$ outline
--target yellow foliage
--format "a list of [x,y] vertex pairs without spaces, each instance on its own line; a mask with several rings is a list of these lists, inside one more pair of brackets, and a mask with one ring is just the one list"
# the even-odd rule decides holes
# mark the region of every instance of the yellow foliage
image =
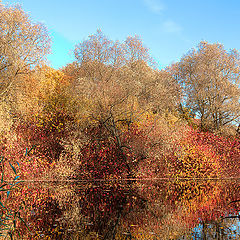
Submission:
[[42,75],[43,76],[38,79],[38,83],[39,95],[44,99],[48,98],[50,96],[55,93],[59,94],[64,91],[64,88],[69,84],[65,76],[61,71],[57,70],[54,69],[47,66],[46,66],[41,69]]

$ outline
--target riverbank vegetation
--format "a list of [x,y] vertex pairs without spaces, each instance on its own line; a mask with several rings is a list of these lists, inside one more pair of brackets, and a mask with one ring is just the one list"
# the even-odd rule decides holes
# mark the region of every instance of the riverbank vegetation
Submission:
[[[4,177],[10,180],[16,178],[21,181],[10,192],[2,191],[0,210],[18,214],[18,218],[8,222],[9,229],[1,232],[15,238],[20,236],[24,239],[128,239],[173,239],[188,233],[191,228],[203,222],[219,223],[220,218],[239,212],[239,185],[237,181],[232,185],[226,180],[230,178],[238,178],[240,173],[240,140],[238,131],[240,115],[240,77],[239,52],[235,50],[228,51],[219,43],[209,43],[204,41],[184,55],[181,60],[163,69],[158,69],[139,36],[129,36],[123,42],[111,40],[100,30],[75,46],[74,53],[75,61],[57,70],[47,65],[46,58],[51,46],[47,30],[42,24],[36,23],[18,6],[5,6],[1,4],[0,9],[0,140],[1,155],[9,164],[4,167]],[[0,228],[4,228],[2,217]]]

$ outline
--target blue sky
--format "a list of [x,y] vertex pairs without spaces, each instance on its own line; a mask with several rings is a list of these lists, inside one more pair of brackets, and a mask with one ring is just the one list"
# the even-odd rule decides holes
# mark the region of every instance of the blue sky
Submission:
[[150,49],[151,54],[157,62],[161,68],[179,60],[187,51],[196,46],[200,41],[205,40],[211,43],[216,42],[222,43],[226,49],[236,48],[240,50],[240,1],[236,0],[174,0],[70,0],[7,0],[3,0],[2,3],[20,3],[25,11],[29,13],[33,20],[43,22],[47,27],[53,42],[52,47],[52,53],[48,58],[54,68],[59,68],[72,61],[73,57],[70,53],[76,44],[83,40],[86,40],[89,35],[93,34],[100,28],[110,39],[123,41],[128,35],[139,35],[143,41],[144,45]]

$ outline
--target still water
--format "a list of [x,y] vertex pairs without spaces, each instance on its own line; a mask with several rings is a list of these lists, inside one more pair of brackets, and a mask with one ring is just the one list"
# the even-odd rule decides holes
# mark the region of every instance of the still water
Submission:
[[[168,180],[159,179],[151,180],[125,180],[121,180],[88,181],[74,182],[70,181],[56,182],[50,181],[28,182],[22,182],[9,194],[6,205],[9,210],[9,218],[4,221],[10,226],[13,222],[15,226],[11,228],[13,239],[240,239],[240,224],[239,220],[240,204],[240,180],[234,179]],[[15,212],[15,222],[12,221]]]

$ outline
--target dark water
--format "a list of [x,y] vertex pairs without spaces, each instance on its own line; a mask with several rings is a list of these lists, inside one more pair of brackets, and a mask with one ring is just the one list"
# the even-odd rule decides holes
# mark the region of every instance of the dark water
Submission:
[[24,222],[18,219],[17,230],[13,233],[23,236],[27,239],[240,239],[240,224],[239,220],[240,204],[240,180],[236,179],[208,180],[201,180],[113,180],[83,181],[75,182],[69,181],[57,182],[47,181],[18,183],[18,188],[13,190],[8,199],[8,208],[12,210],[17,209]]

